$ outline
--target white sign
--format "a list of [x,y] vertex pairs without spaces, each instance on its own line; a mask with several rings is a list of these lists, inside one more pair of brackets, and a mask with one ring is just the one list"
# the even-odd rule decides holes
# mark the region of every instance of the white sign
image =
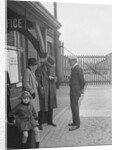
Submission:
[[7,53],[8,51],[7,57],[8,55],[7,59],[8,58],[7,62],[9,74],[10,75],[10,79],[11,83],[17,83],[18,81],[18,60],[17,56],[18,58],[17,51],[8,50]]

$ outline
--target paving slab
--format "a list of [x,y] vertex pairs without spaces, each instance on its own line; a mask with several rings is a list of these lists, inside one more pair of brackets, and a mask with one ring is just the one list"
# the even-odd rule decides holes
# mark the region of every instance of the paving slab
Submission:
[[70,107],[69,91],[69,87],[67,86],[61,86],[57,92],[57,96],[58,108],[54,110],[54,122],[58,125],[55,127],[53,127],[46,124],[43,125],[43,130],[40,132],[41,136],[40,148],[65,147],[69,147],[74,146],[72,147],[81,146],[90,146],[107,145],[111,145],[112,143],[112,87],[109,85],[102,85],[100,86],[88,86],[86,89],[79,102],[80,104],[80,112],[81,124],[80,128],[74,131],[69,131],[68,123],[72,122],[72,117]]

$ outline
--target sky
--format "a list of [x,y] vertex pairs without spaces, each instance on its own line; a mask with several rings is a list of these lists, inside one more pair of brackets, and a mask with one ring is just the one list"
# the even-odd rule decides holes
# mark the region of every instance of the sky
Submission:
[[[57,2],[57,12],[58,20],[62,25],[62,26],[59,30],[61,34],[60,39],[63,43],[64,41],[64,46],[66,50],[64,52],[65,55],[70,55],[70,54],[67,50],[71,51],[74,55],[105,55],[112,52],[112,6],[110,5],[89,4],[73,3],[61,3]],[[50,11],[52,15],[53,13],[53,2],[40,2]]]

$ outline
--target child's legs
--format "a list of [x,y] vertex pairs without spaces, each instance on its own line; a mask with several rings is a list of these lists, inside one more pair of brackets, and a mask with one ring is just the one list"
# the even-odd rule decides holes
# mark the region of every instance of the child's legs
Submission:
[[22,142],[23,143],[25,144],[27,141],[28,135],[28,131],[23,131]]
[[34,127],[33,132],[34,130],[35,137],[35,141],[38,142],[40,141],[40,132],[38,128],[39,127]]

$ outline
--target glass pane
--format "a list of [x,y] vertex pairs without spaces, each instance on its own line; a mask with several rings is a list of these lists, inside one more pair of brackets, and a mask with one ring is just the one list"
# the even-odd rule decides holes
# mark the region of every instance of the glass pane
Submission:
[[15,46],[15,31],[9,31],[7,34],[7,45],[11,46]]
[[53,56],[52,43],[48,42],[47,43],[47,47],[48,53],[52,56]]

